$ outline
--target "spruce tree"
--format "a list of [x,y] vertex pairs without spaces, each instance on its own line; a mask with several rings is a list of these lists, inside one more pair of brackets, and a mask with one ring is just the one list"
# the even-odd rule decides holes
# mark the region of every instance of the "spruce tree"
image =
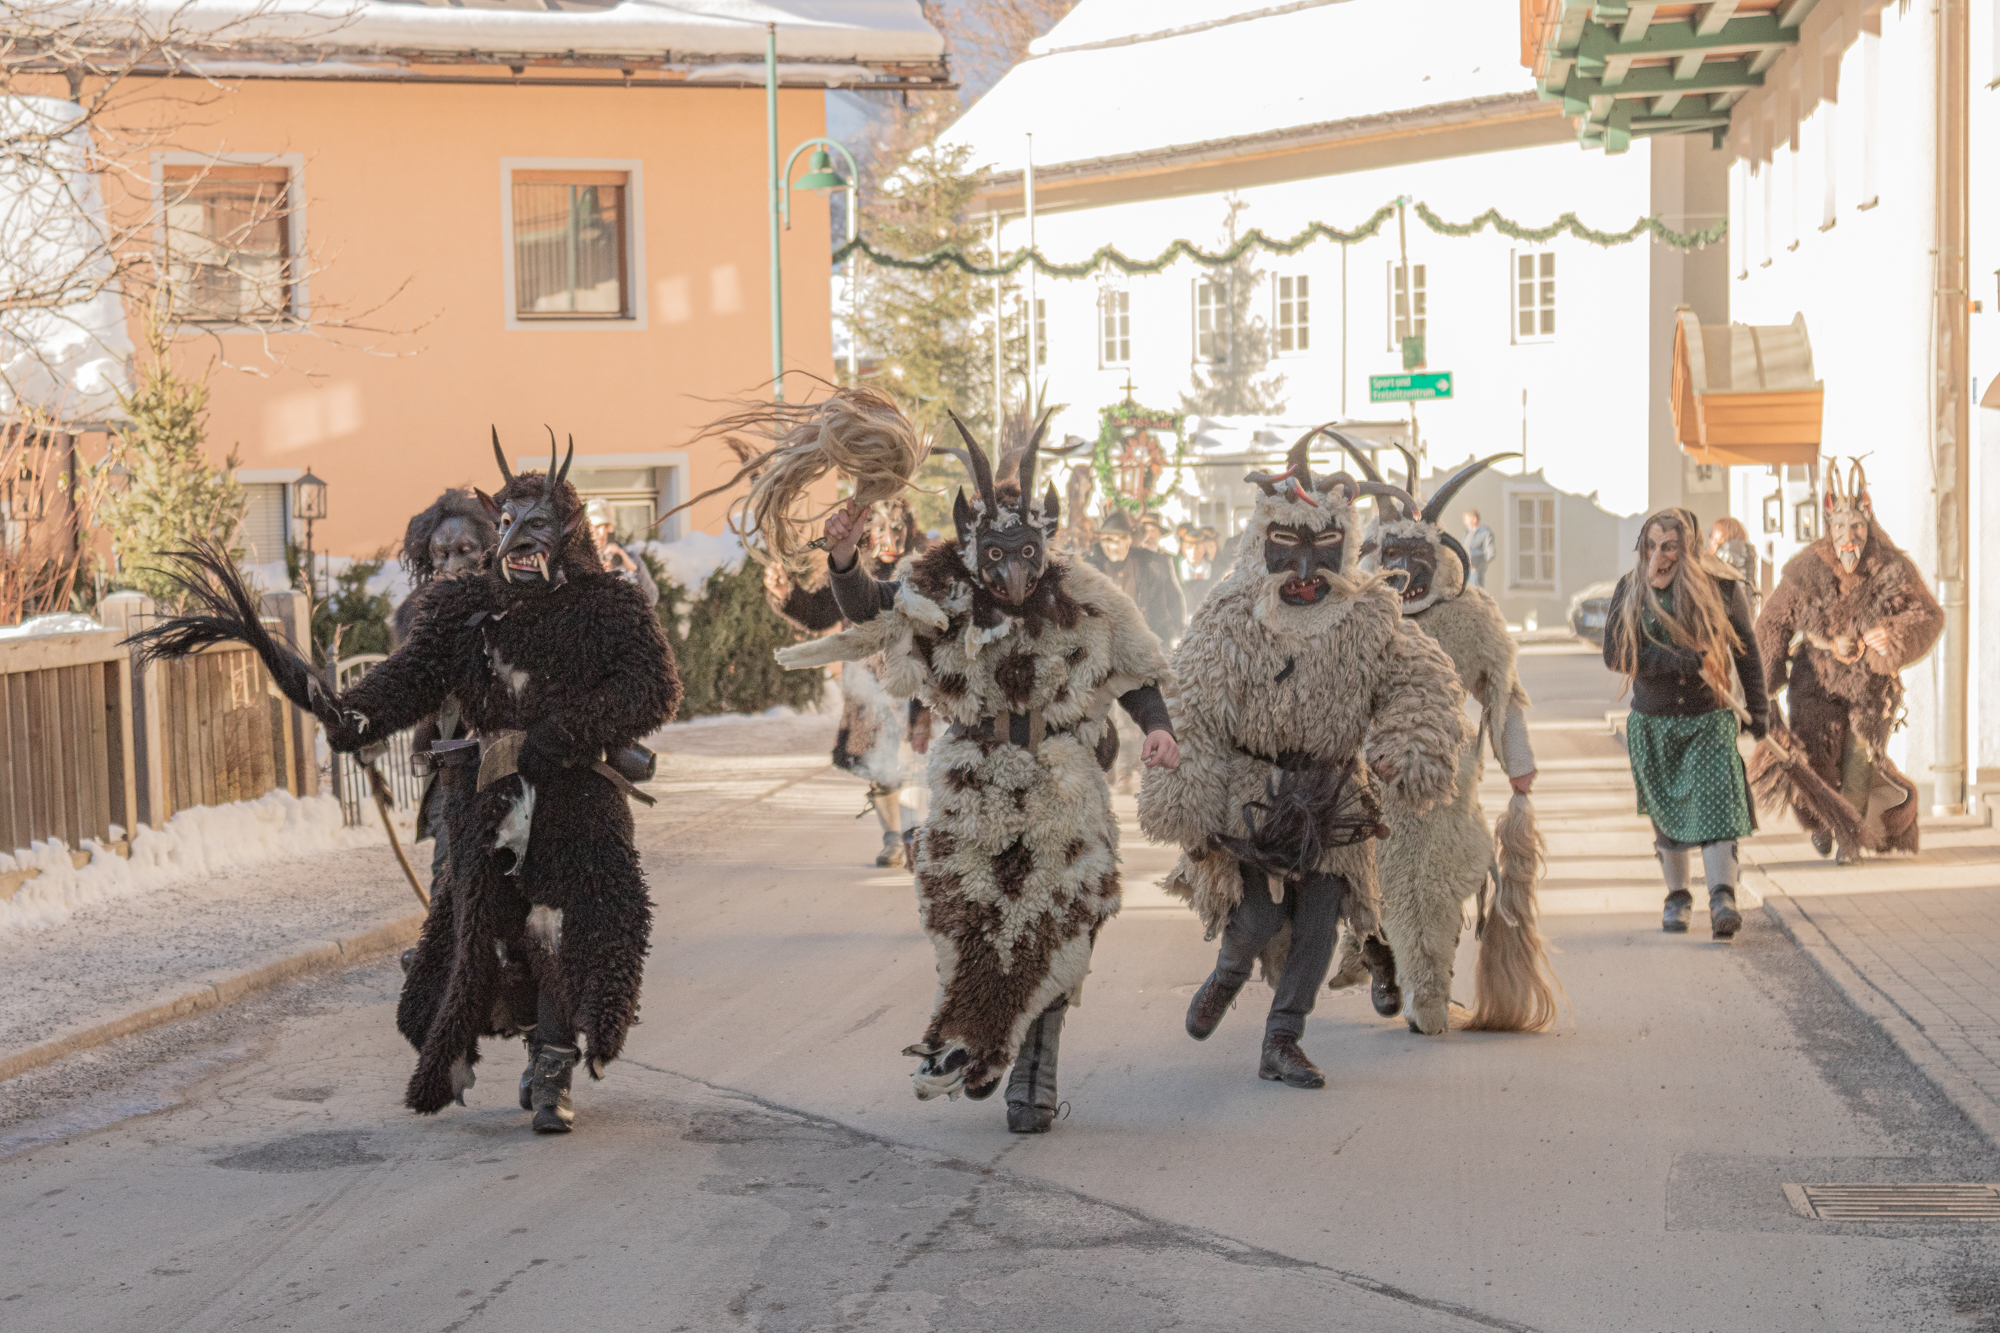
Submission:
[[[1223,356],[1217,363],[1196,365],[1191,372],[1193,391],[1180,394],[1182,412],[1207,416],[1270,415],[1284,411],[1283,374],[1260,378],[1272,360],[1272,340],[1268,323],[1256,313],[1256,295],[1266,277],[1252,261],[1250,250],[1232,263],[1217,269],[1205,269],[1197,281],[1220,283],[1224,288]],[[1238,218],[1248,205],[1234,195],[1229,197],[1225,226],[1225,246],[1234,246],[1239,236]]]

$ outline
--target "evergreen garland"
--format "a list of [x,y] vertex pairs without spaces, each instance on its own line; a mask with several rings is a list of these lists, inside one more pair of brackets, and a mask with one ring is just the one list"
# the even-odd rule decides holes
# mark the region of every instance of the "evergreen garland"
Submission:
[[[1187,447],[1183,429],[1185,414],[1147,408],[1129,400],[1122,400],[1100,409],[1100,429],[1091,459],[1106,505],[1117,505],[1135,516],[1145,511],[1147,498],[1170,495],[1179,485]],[[1137,500],[1122,495],[1116,484],[1114,449],[1123,436],[1122,428],[1134,422],[1144,422],[1149,429],[1173,429],[1177,441],[1170,467],[1171,482]],[[1171,422],[1170,428],[1161,426],[1160,422]]]
[[[1158,274],[1183,257],[1213,269],[1234,263],[1254,248],[1279,255],[1293,255],[1318,239],[1332,240],[1346,246],[1373,237],[1396,212],[1396,202],[1381,205],[1361,226],[1345,231],[1316,221],[1289,239],[1275,239],[1254,228],[1220,251],[1204,251],[1186,239],[1177,239],[1151,261],[1130,258],[1110,244],[1099,248],[1086,262],[1066,264],[1050,262],[1037,250],[1018,250],[997,266],[970,259],[958,245],[946,246],[912,258],[877,249],[865,236],[846,243],[833,251],[832,262],[837,265],[856,253],[883,267],[911,271],[929,271],[948,264],[975,278],[1011,277],[1031,262],[1043,276],[1081,279],[1107,265],[1127,274]],[[1668,227],[1656,216],[1642,217],[1623,232],[1601,231],[1584,225],[1573,212],[1566,212],[1546,227],[1524,227],[1491,208],[1464,225],[1447,222],[1420,201],[1413,204],[1416,217],[1437,234],[1468,237],[1488,227],[1511,238],[1540,244],[1564,233],[1602,247],[1625,244],[1645,236],[1679,249],[1698,249],[1721,241],[1727,234],[1727,219],[1695,232],[1681,232]]]

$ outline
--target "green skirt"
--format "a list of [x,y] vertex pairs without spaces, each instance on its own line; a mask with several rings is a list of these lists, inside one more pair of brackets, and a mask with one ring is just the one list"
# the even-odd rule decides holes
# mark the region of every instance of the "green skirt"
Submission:
[[1735,744],[1740,724],[1732,710],[1722,709],[1686,718],[1630,713],[1627,727],[1627,745],[1638,801],[1638,813],[1648,816],[1662,835],[1678,843],[1697,844],[1747,837],[1755,828],[1744,768]]

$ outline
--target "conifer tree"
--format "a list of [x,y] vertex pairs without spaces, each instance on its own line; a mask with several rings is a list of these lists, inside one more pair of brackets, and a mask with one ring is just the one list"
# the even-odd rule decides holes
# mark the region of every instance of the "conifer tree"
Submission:
[[[1284,411],[1283,374],[1262,377],[1272,358],[1272,341],[1268,322],[1256,312],[1256,296],[1266,278],[1247,252],[1233,263],[1218,269],[1203,269],[1195,281],[1221,284],[1224,293],[1221,360],[1195,366],[1191,373],[1193,391],[1181,394],[1182,412],[1207,416],[1269,415]],[[1225,246],[1234,246],[1239,236],[1238,218],[1248,206],[1238,197],[1230,196],[1225,225]]]

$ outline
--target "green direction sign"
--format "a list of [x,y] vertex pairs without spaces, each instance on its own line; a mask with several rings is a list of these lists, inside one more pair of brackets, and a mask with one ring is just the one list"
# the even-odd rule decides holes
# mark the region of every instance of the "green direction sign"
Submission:
[[1374,375],[1369,376],[1370,402],[1421,401],[1452,398],[1453,393],[1453,375],[1449,372],[1423,372],[1417,373]]

